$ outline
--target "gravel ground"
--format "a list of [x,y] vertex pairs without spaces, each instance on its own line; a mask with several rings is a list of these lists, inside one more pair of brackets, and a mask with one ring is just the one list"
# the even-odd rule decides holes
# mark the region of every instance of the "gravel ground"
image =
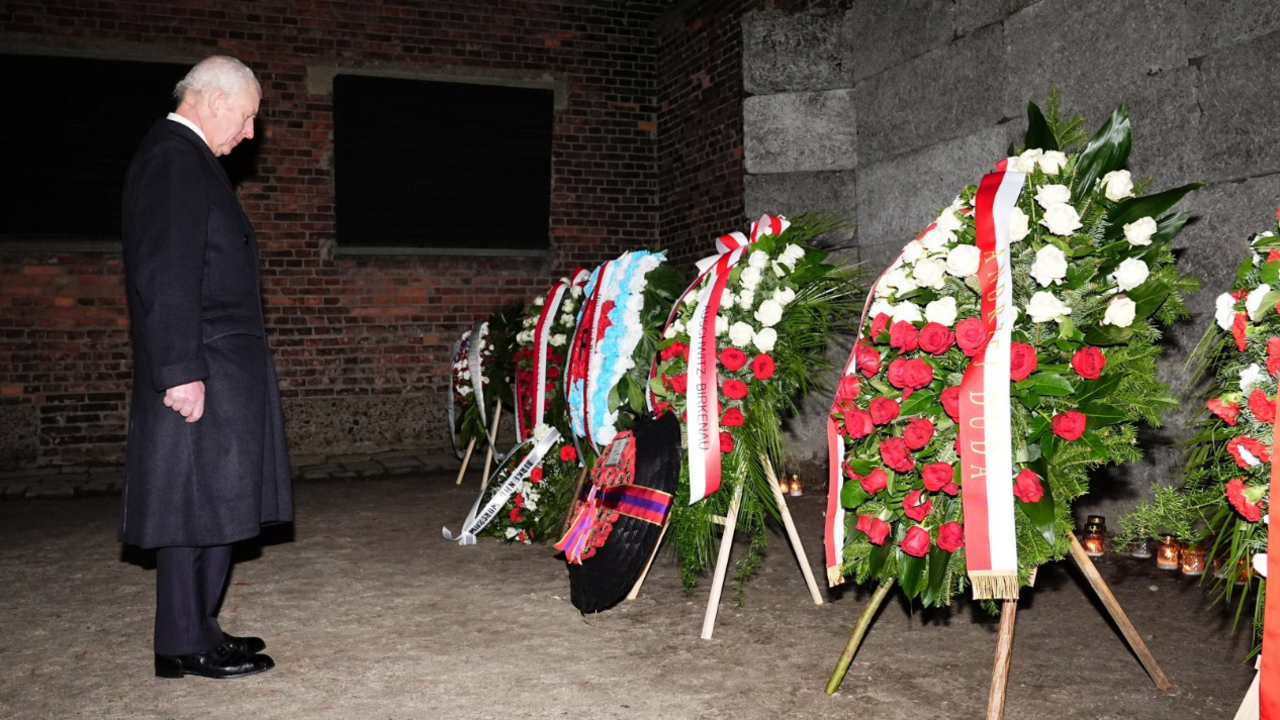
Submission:
[[[664,554],[639,599],[592,618],[582,618],[568,602],[567,572],[547,547],[504,546],[490,539],[464,549],[441,539],[441,525],[456,528],[473,498],[478,478],[457,489],[449,473],[317,482],[297,485],[297,527],[240,552],[220,619],[229,633],[263,635],[278,666],[267,674],[231,681],[154,679],[150,651],[154,579],[146,554],[125,552],[115,541],[116,498],[0,501],[0,718],[52,718],[453,719],[574,718],[695,719],[983,717],[997,624],[970,602],[939,612],[912,611],[896,594],[880,613],[839,694],[827,697],[822,688],[868,592],[850,588],[815,608],[780,534],[739,608],[727,591],[714,640],[698,639],[707,589],[683,594],[675,567]],[[1042,568],[1037,588],[1025,594],[1018,615],[1007,718],[1173,719],[1231,717],[1253,674],[1242,661],[1247,641],[1219,611],[1204,612],[1205,594],[1192,581],[1127,558],[1109,558],[1099,566],[1176,687],[1168,695],[1155,689],[1073,567],[1066,563]],[[823,499],[815,494],[792,500],[793,511],[819,578]]]

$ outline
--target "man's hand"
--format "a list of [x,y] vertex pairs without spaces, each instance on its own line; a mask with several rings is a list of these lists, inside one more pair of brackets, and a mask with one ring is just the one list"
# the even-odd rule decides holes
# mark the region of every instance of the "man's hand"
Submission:
[[201,380],[186,384],[173,387],[166,390],[163,402],[168,407],[181,414],[189,424],[201,420],[204,410],[205,387]]

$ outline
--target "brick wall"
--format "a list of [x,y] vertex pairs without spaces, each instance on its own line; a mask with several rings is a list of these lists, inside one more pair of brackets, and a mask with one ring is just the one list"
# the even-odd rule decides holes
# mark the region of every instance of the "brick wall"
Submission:
[[[646,4],[584,0],[451,2],[291,0],[245,3],[182,0],[105,3],[90,0],[16,1],[0,5],[0,50],[165,60],[196,59],[215,52],[236,55],[256,70],[264,88],[255,171],[239,191],[261,240],[266,321],[280,372],[291,446],[295,454],[344,453],[401,448],[444,449],[448,443],[443,409],[449,346],[463,327],[508,299],[528,299],[575,264],[589,264],[657,239],[656,50],[649,27],[658,9]],[[518,78],[549,78],[563,84],[567,99],[555,117],[550,256],[516,258],[350,255],[335,253],[331,151],[332,97],[309,86],[309,67],[336,65],[375,71],[378,67]],[[0,469],[121,461],[131,363],[119,252],[28,252],[0,248]]]

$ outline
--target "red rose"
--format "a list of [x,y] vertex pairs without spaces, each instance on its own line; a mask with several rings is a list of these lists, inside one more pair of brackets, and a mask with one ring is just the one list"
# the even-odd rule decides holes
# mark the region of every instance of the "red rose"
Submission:
[[1210,399],[1206,404],[1207,408],[1215,415],[1231,426],[1235,426],[1237,423],[1236,417],[1241,407],[1237,403],[1223,400],[1219,398]]
[[929,551],[931,543],[929,534],[921,527],[917,525],[909,528],[904,539],[898,543],[903,551],[908,554],[917,557],[922,557]]
[[686,393],[687,387],[687,373],[681,373],[670,377],[672,389],[678,394],[682,395]]
[[928,515],[932,508],[932,500],[923,494],[919,489],[910,491],[901,504],[907,517],[918,522],[921,521]]
[[1069,411],[1055,416],[1051,419],[1051,426],[1054,434],[1068,441],[1073,441],[1081,437],[1086,427],[1087,418],[1084,414],[1074,411]]
[[926,446],[934,435],[935,427],[929,419],[918,417],[910,420],[904,430],[903,437],[909,448],[913,450],[919,450]]
[[967,357],[972,357],[986,345],[988,338],[988,328],[978,317],[968,317],[958,322],[955,329],[956,339],[957,344]]
[[873,343],[879,344],[881,335],[886,329],[890,322],[890,317],[884,313],[880,313],[873,319],[870,330],[870,337]]
[[521,515],[518,508],[513,507],[509,514],[509,520],[514,523],[521,522]]
[[577,459],[577,452],[573,445],[564,445],[561,449],[559,454],[560,458],[563,462],[571,462]]
[[856,398],[860,391],[860,380],[854,375],[844,375],[840,380],[837,392],[837,400],[841,402],[851,401]]
[[732,347],[726,347],[720,354],[719,358],[722,365],[729,371],[736,371],[742,367],[747,361],[747,355],[742,351]]
[[845,435],[851,439],[859,439],[868,435],[874,430],[874,424],[871,415],[867,411],[855,408],[843,413],[845,430]]
[[1240,352],[1244,352],[1247,344],[1247,315],[1244,313],[1236,313],[1232,325],[1231,332],[1237,347]]
[[1280,375],[1280,337],[1273,337],[1268,339],[1267,348],[1267,357],[1266,364],[1268,371],[1271,375]]
[[876,545],[882,545],[890,530],[888,523],[881,519],[873,516],[859,515],[857,520],[856,529],[867,534],[870,542]]
[[1071,361],[1072,368],[1080,377],[1091,380],[1099,377],[1106,364],[1102,351],[1098,347],[1089,346],[1080,349],[1073,354]]
[[531,482],[536,484],[541,482],[543,478],[543,468],[540,466],[534,468],[530,473],[529,477]]
[[954,469],[952,465],[944,462],[936,462],[928,465],[923,468],[922,473],[924,484],[926,489],[932,492],[938,492],[948,485],[952,484],[954,473]]
[[773,376],[775,369],[775,363],[771,356],[764,354],[758,354],[752,361],[750,366],[754,377],[758,380],[765,380]]
[[907,472],[915,468],[914,459],[904,441],[899,437],[892,437],[879,443],[881,457],[885,465],[898,472]]
[[937,543],[938,547],[947,552],[954,552],[963,547],[963,528],[961,524],[953,521],[945,523],[939,527],[938,532]]
[[954,340],[954,335],[948,327],[935,322],[929,322],[919,331],[919,348],[934,355],[942,355],[950,349]]
[[720,425],[723,427],[738,427],[742,425],[744,421],[743,413],[737,408],[731,408],[723,413],[720,419]]
[[881,358],[879,353],[870,345],[860,341],[855,348],[855,359],[857,368],[865,377],[870,378],[879,372],[881,367]]
[[748,389],[746,384],[740,380],[732,379],[723,381],[722,388],[724,395],[732,399],[743,399],[747,394]]
[[1233,478],[1226,484],[1226,494],[1231,505],[1247,520],[1251,522],[1258,522],[1261,518],[1261,508],[1259,503],[1251,503],[1244,494],[1245,488],[1243,478]]
[[933,379],[933,367],[919,357],[909,360],[898,358],[890,363],[888,370],[887,377],[891,385],[900,389],[919,389],[928,385]]
[[729,453],[734,449],[735,445],[733,438],[728,431],[721,431],[719,436],[720,442],[720,449],[721,453]]
[[960,390],[958,386],[951,386],[941,391],[940,400],[945,412],[954,422],[959,422]]
[[1032,346],[1022,343],[1013,343],[1011,349],[1011,381],[1017,382],[1026,379],[1037,367],[1037,355],[1035,350]]
[[546,377],[550,379],[555,379],[560,377],[561,373],[560,369],[555,366],[549,366],[546,370]]
[[863,490],[869,494],[873,495],[877,492],[887,487],[887,473],[881,468],[874,468],[867,476],[860,478],[860,484]]
[[1017,498],[1025,503],[1036,503],[1043,497],[1044,493],[1040,477],[1030,469],[1023,469],[1015,479],[1013,493]]
[[900,410],[898,403],[894,400],[887,397],[881,396],[872,400],[869,405],[869,411],[872,417],[873,422],[877,425],[883,425],[892,421],[898,417]]
[[919,331],[913,324],[905,321],[896,321],[890,327],[890,346],[896,349],[901,353],[912,352],[919,348],[918,338]]
[[662,350],[660,354],[661,361],[667,361],[677,357],[681,356],[686,346],[678,341],[674,341]]
[[1270,461],[1270,454],[1266,446],[1256,439],[1246,436],[1239,436],[1228,441],[1227,450],[1241,468],[1247,468],[1265,463]]
[[1248,399],[1248,404],[1251,411],[1259,422],[1265,423],[1274,424],[1276,419],[1276,404],[1275,400],[1268,398],[1264,392],[1260,389],[1254,388]]

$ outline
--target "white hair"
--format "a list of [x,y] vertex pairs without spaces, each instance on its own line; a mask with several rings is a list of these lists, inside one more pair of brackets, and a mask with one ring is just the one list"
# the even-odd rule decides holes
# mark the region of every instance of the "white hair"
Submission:
[[199,94],[220,90],[230,95],[234,95],[249,83],[261,95],[261,86],[251,70],[237,59],[227,56],[210,56],[195,65],[175,87],[174,96],[181,102],[190,91]]

